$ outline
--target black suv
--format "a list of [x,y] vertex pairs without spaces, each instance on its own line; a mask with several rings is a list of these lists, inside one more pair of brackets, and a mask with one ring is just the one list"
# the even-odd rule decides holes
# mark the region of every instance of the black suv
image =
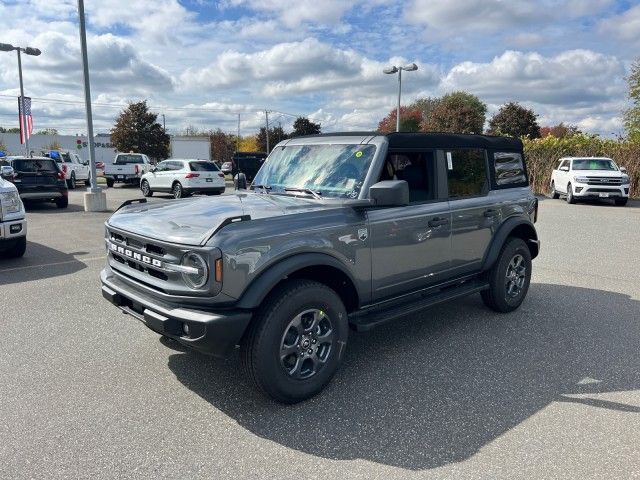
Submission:
[[123,207],[106,222],[108,262],[101,275],[103,296],[157,332],[204,353],[221,355],[239,343],[247,373],[259,389],[281,402],[298,402],[320,391],[334,375],[346,350],[349,326],[358,332],[422,310],[428,306],[478,292],[488,307],[500,313],[518,309],[528,291],[533,261],[541,248],[534,225],[539,203],[529,188],[521,140],[509,138],[445,134],[403,134],[349,133],[296,138],[279,143],[259,170],[249,190],[212,199],[206,197],[149,205],[138,203]]
[[58,165],[55,160],[43,157],[8,157],[2,162],[14,168],[13,178],[11,180],[17,188],[21,199],[24,201],[50,201],[56,203],[58,208],[66,208],[68,205],[68,187],[65,179],[65,175]]

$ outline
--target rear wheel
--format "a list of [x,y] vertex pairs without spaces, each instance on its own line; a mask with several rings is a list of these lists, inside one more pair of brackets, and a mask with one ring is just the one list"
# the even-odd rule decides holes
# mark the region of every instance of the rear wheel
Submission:
[[511,237],[504,245],[496,262],[488,274],[489,288],[480,293],[486,306],[496,311],[504,313],[512,311],[519,307],[527,294],[530,282],[532,264],[530,251],[523,239]]
[[182,186],[179,182],[175,182],[172,187],[172,193],[175,199],[178,199],[186,197],[186,195]]
[[91,184],[91,177],[88,177],[85,181],[85,186],[90,186]]
[[567,194],[566,199],[567,203],[571,204],[575,204],[576,202],[573,192],[573,188],[571,184],[569,183],[567,186]]
[[153,195],[153,191],[151,189],[147,180],[142,180],[140,186],[142,193],[144,197],[150,197]]
[[75,185],[76,179],[75,172],[72,172],[69,180],[67,180],[67,185],[68,189],[75,189]]
[[107,187],[110,188],[114,187],[114,179],[108,178],[106,179]]
[[13,246],[6,250],[0,252],[0,256],[7,258],[18,258],[23,256],[26,250],[27,241],[26,236],[20,238],[16,240]]
[[68,206],[68,197],[64,196],[66,197],[61,197],[56,200],[56,204],[58,208],[62,209],[63,208],[67,208]]
[[553,181],[551,182],[550,191],[550,197],[553,199],[558,199],[560,195],[559,194],[556,190],[555,187],[555,182]]
[[241,346],[241,355],[244,368],[258,390],[280,402],[291,404],[307,399],[321,391],[329,382],[339,367],[348,336],[347,314],[341,299],[332,289],[318,282],[293,279],[283,283],[272,293],[259,309]]
[[620,199],[615,199],[615,205],[618,206],[623,206],[627,205],[628,201],[628,198],[618,198]]

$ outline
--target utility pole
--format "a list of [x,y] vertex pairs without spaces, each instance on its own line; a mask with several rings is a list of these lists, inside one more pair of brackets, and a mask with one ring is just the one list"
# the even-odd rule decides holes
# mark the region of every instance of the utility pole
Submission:
[[239,152],[240,131],[240,113],[238,113],[238,117],[237,134],[236,149],[236,153]]
[[270,151],[269,136],[269,111],[267,110],[265,110],[266,128],[266,145],[267,155]]
[[162,116],[163,120],[163,132],[166,133],[166,122],[165,115],[163,112]]
[[26,115],[25,110],[24,95],[23,82],[21,62],[21,52],[19,47],[17,50],[18,66],[19,72],[20,94],[20,109],[22,114],[20,119],[24,137],[25,143],[26,157],[30,157],[29,142],[28,138],[27,123]]

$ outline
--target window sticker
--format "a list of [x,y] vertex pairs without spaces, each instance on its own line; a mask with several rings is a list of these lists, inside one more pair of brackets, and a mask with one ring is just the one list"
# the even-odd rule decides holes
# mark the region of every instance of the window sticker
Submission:
[[452,153],[450,152],[446,152],[447,162],[448,170],[453,170],[452,155]]
[[358,158],[362,157],[363,153],[362,151],[358,151],[355,153],[355,157]]

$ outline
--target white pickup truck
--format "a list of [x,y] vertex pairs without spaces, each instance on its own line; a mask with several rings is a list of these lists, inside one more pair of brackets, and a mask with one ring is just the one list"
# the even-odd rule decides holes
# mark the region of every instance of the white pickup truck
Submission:
[[21,200],[16,187],[13,183],[7,181],[2,177],[13,178],[13,169],[11,166],[3,165],[0,161],[0,257],[11,258],[22,257],[25,253],[27,242],[26,243],[27,228],[24,205]]
[[118,153],[112,163],[105,163],[104,168],[104,175],[108,187],[113,187],[116,182],[139,185],[142,175],[154,168],[150,160],[146,155],[138,153]]
[[43,156],[54,159],[64,174],[68,189],[74,189],[75,187],[76,181],[83,181],[87,186],[90,185],[90,170],[88,161],[83,161],[75,152],[52,150],[47,152],[43,152]]
[[550,191],[551,197],[556,199],[564,194],[568,203],[572,204],[581,199],[613,199],[616,206],[624,206],[628,202],[630,187],[630,179],[624,167],[619,167],[612,159],[603,157],[565,157],[558,160],[558,164],[551,174]]

